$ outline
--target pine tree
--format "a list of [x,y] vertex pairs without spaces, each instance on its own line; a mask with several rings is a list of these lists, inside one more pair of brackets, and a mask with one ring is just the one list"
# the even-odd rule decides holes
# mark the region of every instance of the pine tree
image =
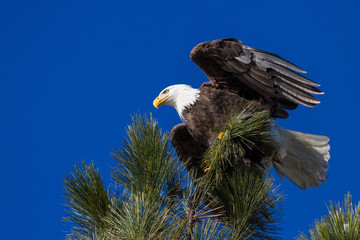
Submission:
[[264,178],[257,168],[245,164],[238,157],[245,148],[258,146],[252,139],[261,139],[266,143],[266,132],[264,132],[270,121],[263,115],[268,113],[256,110],[260,115],[253,114],[257,118],[246,118],[241,124],[254,127],[257,123],[260,127],[247,132],[236,124],[236,119],[230,120],[222,142],[214,145],[205,155],[204,167],[211,167],[204,177],[195,178],[193,172],[187,172],[180,162],[169,142],[169,133],[163,133],[151,115],[142,117],[135,115],[121,146],[113,151],[112,157],[116,160],[112,175],[113,182],[110,187],[105,187],[99,172],[94,165],[82,162],[81,166],[75,165],[74,171],[64,178],[68,214],[65,219],[74,224],[67,238],[72,239],[206,239],[278,239],[282,197],[270,178]]
[[360,202],[354,207],[352,201],[352,197],[349,192],[345,197],[343,204],[338,203],[337,205],[330,201],[328,208],[329,213],[320,220],[316,220],[314,226],[310,229],[308,234],[301,233],[297,240],[356,240],[360,239]]

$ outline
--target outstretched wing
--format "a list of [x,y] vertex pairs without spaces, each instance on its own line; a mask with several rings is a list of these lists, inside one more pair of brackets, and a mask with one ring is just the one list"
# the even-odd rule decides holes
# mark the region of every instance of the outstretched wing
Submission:
[[178,156],[187,169],[189,173],[191,173],[195,179],[202,176],[204,173],[202,167],[203,155],[206,151],[206,147],[194,140],[192,136],[191,136],[185,123],[177,125],[173,127],[171,131],[170,140]]
[[270,109],[275,117],[286,118],[289,114],[283,109],[295,109],[299,104],[310,107],[312,107],[321,102],[310,94],[322,94],[324,93],[315,87],[320,85],[296,72],[305,73],[305,71],[277,55],[270,53],[244,45],[237,39],[230,38],[206,42],[198,44],[191,52],[190,57],[205,73],[208,77],[211,83],[216,87],[229,89],[237,93],[241,96],[249,100],[260,100],[264,105]]

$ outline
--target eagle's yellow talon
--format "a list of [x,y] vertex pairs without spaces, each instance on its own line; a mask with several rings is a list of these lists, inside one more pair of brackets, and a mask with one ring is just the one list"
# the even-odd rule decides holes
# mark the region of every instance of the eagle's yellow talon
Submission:
[[218,136],[218,140],[222,140],[224,133],[225,132],[221,132]]
[[210,167],[209,167],[205,169],[204,172],[205,173],[210,170]]

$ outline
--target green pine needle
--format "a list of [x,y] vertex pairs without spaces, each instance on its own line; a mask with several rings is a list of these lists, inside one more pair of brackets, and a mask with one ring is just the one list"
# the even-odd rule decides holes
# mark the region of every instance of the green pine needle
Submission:
[[154,191],[154,194],[158,194],[162,190],[166,189],[168,193],[174,194],[178,191],[183,180],[182,175],[183,170],[180,166],[178,159],[174,157],[174,153],[170,144],[168,134],[163,134],[159,128],[157,123],[151,116],[142,118],[139,114],[132,117],[133,123],[127,130],[127,138],[123,139],[123,144],[119,149],[115,149],[112,155],[114,159],[118,161],[119,165],[115,167],[114,179],[122,186],[133,191]]
[[[195,183],[191,182],[190,173],[185,173],[169,142],[169,137],[160,130],[156,121],[151,117],[134,115],[132,125],[127,128],[127,136],[124,140],[122,146],[114,151],[113,156],[117,163],[114,169],[111,193],[106,191],[98,171],[91,165],[82,164],[82,168],[75,166],[75,171],[65,178],[65,193],[69,214],[67,220],[76,224],[67,238],[72,239],[137,239],[187,239],[274,239],[276,229],[267,217],[272,216],[273,220],[277,220],[274,215],[277,211],[281,198],[273,187],[271,182],[265,180],[257,174],[241,172],[243,168],[235,168],[231,172],[219,171],[219,181],[215,182],[206,177]],[[246,147],[252,146],[251,132],[241,135],[246,137]],[[228,129],[237,129],[237,125],[230,124]],[[251,119],[245,119],[245,125],[250,124]],[[228,152],[230,160],[232,152]],[[273,210],[270,206],[275,206]]]
[[295,239],[302,240],[351,240],[360,239],[360,202],[354,206],[352,202],[352,198],[349,192],[345,197],[344,203],[340,204],[341,203],[336,204],[330,201],[328,208],[329,214],[320,220],[316,220],[314,227],[310,229],[308,234],[301,233],[299,237]]
[[272,179],[264,179],[260,170],[254,163],[250,161],[251,157],[249,154],[252,150],[257,152],[264,153],[269,142],[270,133],[269,132],[272,120],[268,111],[255,106],[252,102],[247,103],[242,103],[237,110],[231,114],[222,139],[217,142],[207,150],[204,156],[205,162],[204,167],[211,168],[206,173],[203,179],[199,180],[199,184],[205,184],[212,183],[211,195],[218,200],[225,210],[225,217],[223,221],[228,223],[233,227],[232,236],[236,239],[277,239],[276,235],[279,229],[275,223],[280,221],[281,203],[283,198],[274,186]]
[[79,227],[74,228],[76,235],[83,236],[87,236],[96,230],[105,227],[102,218],[107,215],[109,209],[110,199],[106,190],[105,189],[99,172],[95,169],[94,164],[86,165],[83,161],[81,167],[75,166],[75,171],[68,176],[64,178],[65,188],[65,197],[68,202],[65,206],[69,207],[68,216],[64,218],[67,221],[76,223]]
[[214,181],[220,181],[224,171],[226,171],[230,168],[251,164],[251,162],[247,159],[252,157],[247,154],[256,148],[256,151],[263,152],[266,150],[266,145],[269,141],[271,121],[270,112],[267,110],[256,107],[252,102],[240,104],[237,111],[235,111],[231,114],[222,139],[217,142],[205,152],[204,159],[204,168],[210,168],[210,172],[206,174],[213,176]]
[[274,186],[273,179],[264,179],[262,176],[255,173],[249,168],[243,168],[228,174],[215,186],[212,192],[219,200],[226,211],[226,220],[233,228],[233,235],[238,237],[234,239],[277,239],[277,235],[280,230],[277,223],[281,222],[281,214],[283,197]]
[[153,198],[153,195],[146,192],[137,192],[135,193],[125,192],[121,200],[115,198],[112,202],[112,207],[108,216],[104,219],[107,225],[107,231],[109,236],[113,236],[109,239],[165,239],[169,232],[176,227],[175,221],[172,221],[171,213],[172,209],[164,207],[166,205],[166,201],[159,198]]

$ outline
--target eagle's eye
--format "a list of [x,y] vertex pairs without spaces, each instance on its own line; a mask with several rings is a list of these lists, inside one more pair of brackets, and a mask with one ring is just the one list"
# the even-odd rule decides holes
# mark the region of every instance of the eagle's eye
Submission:
[[169,91],[169,89],[165,89],[162,93],[163,94],[167,94]]

